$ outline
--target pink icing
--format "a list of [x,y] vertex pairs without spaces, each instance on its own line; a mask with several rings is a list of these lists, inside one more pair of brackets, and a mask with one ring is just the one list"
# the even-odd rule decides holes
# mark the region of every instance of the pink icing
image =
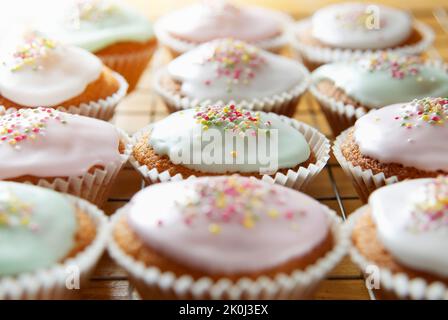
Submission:
[[429,171],[435,171],[439,170],[448,171],[448,100],[440,98],[426,98],[408,103],[396,104],[372,111],[359,119],[355,124],[355,140],[359,147],[362,154],[385,163],[397,163],[407,166]]
[[305,255],[322,242],[329,233],[329,224],[326,213],[327,209],[309,196],[281,186],[268,184],[262,181],[238,176],[229,177],[210,177],[184,181],[158,184],[145,189],[136,194],[132,200],[128,213],[128,224],[148,245],[170,258],[184,265],[203,270],[211,274],[247,272],[267,269]]
[[194,5],[170,14],[162,19],[164,27],[168,32],[177,37],[188,41],[197,42],[204,42],[220,38],[230,37],[241,40],[248,41],[257,41],[269,39],[278,35],[282,32],[281,15],[273,11],[257,7],[244,7],[238,8],[225,2],[211,2]]
[[40,177],[80,176],[86,173],[92,166],[99,165],[106,166],[110,164],[120,164],[121,158],[118,150],[119,142],[119,134],[113,125],[106,122],[91,118],[63,113],[53,109],[41,108],[34,109],[22,109],[17,112],[6,115],[0,118],[0,174],[0,179],[5,179],[29,175]]

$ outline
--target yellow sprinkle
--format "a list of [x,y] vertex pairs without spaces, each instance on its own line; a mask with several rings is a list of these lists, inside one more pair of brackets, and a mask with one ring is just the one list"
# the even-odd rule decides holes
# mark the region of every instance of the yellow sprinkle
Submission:
[[232,152],[231,150],[231,154],[233,158],[236,158],[237,157],[237,153],[234,149]]
[[21,220],[21,224],[26,226],[27,225],[28,225],[30,221],[28,217],[23,217]]
[[209,232],[213,234],[219,234],[221,231],[221,227],[217,224],[210,224],[209,227]]
[[16,140],[9,140],[9,144],[11,145],[15,145],[16,144]]
[[246,228],[250,229],[254,227],[254,221],[250,215],[248,215],[244,218],[243,222],[243,226]]
[[430,119],[429,116],[430,115],[423,115],[422,118],[422,120],[427,121]]
[[225,198],[222,196],[221,196],[217,198],[216,202],[216,206],[219,208],[224,208],[226,204]]
[[204,124],[202,128],[205,132],[206,131],[209,129],[209,126],[205,125]]
[[279,212],[275,209],[272,209],[268,211],[268,216],[272,218],[277,218],[279,216]]
[[5,224],[9,223],[8,222],[8,218],[6,214],[0,214],[0,225]]

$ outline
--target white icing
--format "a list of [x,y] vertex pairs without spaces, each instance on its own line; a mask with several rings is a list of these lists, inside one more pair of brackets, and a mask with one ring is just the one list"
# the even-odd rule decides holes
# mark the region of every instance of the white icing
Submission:
[[[340,48],[359,49],[376,49],[389,48],[398,45],[406,40],[410,35],[412,31],[412,18],[407,12],[389,7],[375,4],[371,5],[362,3],[346,3],[332,5],[319,10],[312,16],[312,33],[313,37],[328,45]],[[367,14],[367,24],[358,20],[360,14]],[[377,20],[371,19],[378,16]]]
[[[0,140],[0,179],[16,178],[27,175],[39,177],[60,177],[81,176],[87,173],[93,166],[101,166],[105,167],[111,164],[121,163],[121,157],[118,149],[120,140],[118,132],[114,126],[104,121],[86,117],[64,113],[51,109],[52,113],[67,123],[63,123],[54,118],[42,121],[46,115],[45,109],[20,109],[21,117],[16,117],[17,113],[3,116],[0,121],[8,117],[12,119],[7,122],[8,126],[15,124],[15,130],[22,131],[26,128],[30,128],[27,138],[13,145],[9,144],[10,139]],[[32,130],[36,125],[41,130],[34,134],[35,138],[31,138]],[[2,139],[6,134],[4,124],[0,128]],[[45,124],[44,128],[39,127],[41,123]]]
[[[237,101],[247,99],[260,98],[281,93],[291,89],[305,79],[299,63],[290,59],[276,55],[266,51],[258,49],[242,42],[229,40],[219,40],[204,44],[182,55],[171,62],[168,66],[167,70],[171,78],[182,82],[181,93],[191,98],[228,101],[232,100]],[[265,63],[258,63],[258,66],[251,68],[255,76],[246,82],[241,79],[236,83],[229,85],[229,81],[235,81],[231,76],[217,76],[217,69],[218,63],[214,61],[204,61],[210,57],[217,48],[224,50],[229,50],[240,44],[245,46],[247,52],[254,52]],[[236,69],[246,70],[248,68],[244,64],[238,63],[236,67],[231,72]]]
[[0,66],[0,94],[4,97],[20,105],[28,107],[49,106],[56,106],[64,102],[81,94],[89,84],[97,79],[100,75],[102,71],[102,63],[96,56],[80,48],[58,44],[44,55],[37,58],[34,64],[26,65],[18,70],[12,70],[16,60],[13,55],[17,48],[16,44],[10,44],[8,49],[3,48],[1,58],[2,63]]
[[[171,161],[176,162],[171,155],[177,155],[180,150],[190,150],[194,139],[201,135],[201,125],[193,118],[197,111],[193,109],[177,112],[154,124],[148,143],[155,151],[158,155],[167,155]],[[276,115],[260,112],[261,124],[271,120],[270,129],[278,129],[278,168],[292,168],[308,159],[310,155],[310,148],[302,134],[284,122]],[[191,163],[193,159],[201,159],[202,154],[208,154],[203,150],[206,148],[197,148],[192,151],[189,163],[180,163],[186,167],[197,171],[213,173],[244,172],[258,172],[262,169],[268,166],[257,156],[254,163],[249,163],[248,159],[249,149],[246,145],[243,152],[238,154],[234,157],[235,163],[205,163],[203,160],[198,163]],[[223,139],[212,142],[203,142],[203,146],[215,143],[216,149],[220,149],[223,157],[235,149],[231,141],[224,139],[225,133],[222,127],[212,127],[208,130],[212,129],[218,129]],[[237,134],[235,139],[243,142],[245,138]]]
[[158,23],[161,27],[174,36],[184,40],[200,43],[216,39],[228,37],[251,42],[259,41],[269,39],[279,35],[282,31],[282,20],[285,20],[284,15],[271,10],[258,7],[236,7],[224,1],[212,1],[192,5],[169,14],[160,19]]
[[377,227],[377,233],[380,240],[390,253],[401,263],[411,268],[436,274],[448,278],[448,228],[444,227],[434,230],[429,230],[421,232],[416,232],[409,228],[409,224],[412,220],[412,210],[415,204],[423,200],[424,194],[421,188],[434,179],[417,179],[415,180],[410,180],[387,186],[377,190],[370,196],[369,203],[374,221]]
[[[281,186],[268,184],[261,181],[236,176],[228,177],[220,177],[194,179],[153,185],[139,192],[132,198],[127,219],[130,226],[146,244],[178,263],[214,274],[219,273],[229,273],[250,272],[266,270],[301,257],[307,254],[322,242],[329,233],[329,225],[326,215],[326,208],[309,196]],[[219,227],[219,232],[209,231],[212,225]],[[190,216],[191,223],[184,223]],[[284,216],[289,213],[290,219]],[[243,222],[249,218],[248,224]]]
[[[373,110],[356,121],[355,125],[354,138],[361,152],[364,156],[368,156],[383,163],[397,163],[406,166],[428,171],[435,171],[439,170],[448,171],[448,123],[445,121],[442,125],[430,124],[424,121],[411,119],[405,121],[395,118],[402,115],[405,110],[414,110],[416,114],[415,106],[407,104],[396,104],[379,109]],[[407,128],[402,125],[403,122],[412,123],[413,128]]]

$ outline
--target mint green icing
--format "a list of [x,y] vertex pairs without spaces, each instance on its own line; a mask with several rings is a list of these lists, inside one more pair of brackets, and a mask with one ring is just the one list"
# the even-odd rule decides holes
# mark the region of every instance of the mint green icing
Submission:
[[366,68],[365,64],[356,62],[340,62],[322,66],[313,72],[312,77],[313,83],[317,84],[318,82],[326,79],[331,81],[348,95],[368,108],[377,108],[392,104],[410,101],[430,96],[437,97],[444,97],[448,96],[448,71],[441,67],[428,64],[419,64],[418,71],[414,74],[407,73],[400,77],[393,77],[390,69],[377,68],[373,70]]
[[[257,172],[271,166],[274,171],[284,168],[292,168],[308,159],[311,153],[310,148],[304,136],[296,129],[273,114],[249,112],[243,109],[237,109],[244,114],[248,114],[252,117],[260,117],[259,126],[251,127],[247,130],[269,130],[271,137],[277,133],[278,140],[272,140],[272,145],[276,145],[274,150],[269,146],[268,151],[273,150],[270,165],[266,165],[265,160],[257,156],[261,144],[257,144],[257,149],[249,149],[248,144],[248,131],[244,135],[239,126],[244,126],[247,118],[241,116],[236,122],[215,120],[207,124],[201,124],[197,117],[198,112],[207,112],[205,108],[196,109],[190,109],[177,112],[154,124],[148,144],[154,149],[157,154],[168,156],[173,163],[180,164],[190,169],[203,172],[220,174],[242,172]],[[208,147],[213,147],[221,156],[217,157],[216,161],[207,163],[204,157]],[[211,133],[213,128],[219,136],[204,142],[197,148],[193,145],[202,139],[206,133]],[[223,159],[237,149],[236,144],[244,145],[244,150],[234,153],[231,158],[232,162]],[[226,133],[235,132],[235,141],[225,139]],[[192,150],[186,158],[176,157],[187,150]],[[220,119],[225,114],[218,111],[213,117]],[[249,155],[256,157],[251,162]],[[220,111],[220,107],[211,107],[216,109]],[[234,127],[234,123],[240,123]]]
[[52,27],[48,32],[61,41],[81,47],[89,51],[94,52],[98,51],[110,45],[120,42],[127,41],[144,42],[150,40],[154,35],[152,25],[148,19],[134,9],[124,4],[118,3],[108,0],[101,1],[91,1],[93,6],[97,6],[96,11],[83,17],[75,7],[71,7],[70,20],[66,16],[59,24]]
[[49,189],[11,182],[0,182],[0,276],[10,276],[50,267],[59,262],[70,252],[74,245],[74,238],[77,226],[75,208],[65,196]]

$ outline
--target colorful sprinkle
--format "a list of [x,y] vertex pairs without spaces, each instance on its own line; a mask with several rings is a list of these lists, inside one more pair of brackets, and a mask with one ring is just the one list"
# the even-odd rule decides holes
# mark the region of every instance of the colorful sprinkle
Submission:
[[[364,68],[370,72],[381,71],[388,71],[391,77],[395,79],[403,79],[409,76],[415,76],[419,75],[421,71],[420,69],[423,63],[424,63],[422,58],[417,56],[395,55],[390,53],[384,52],[383,53],[375,54],[368,57],[368,58],[359,60],[360,65]],[[423,81],[422,77],[417,77],[416,80],[419,81]]]
[[72,19],[72,23],[76,29],[80,27],[81,22],[85,21],[90,22],[97,22],[102,20],[111,15],[117,8],[116,4],[111,1],[97,0],[76,0]]
[[27,228],[33,231],[37,230],[38,227],[32,220],[33,211],[30,205],[22,201],[11,191],[0,194],[0,227],[12,227]]
[[52,119],[63,124],[67,124],[61,113],[55,109],[39,107],[40,108],[33,108],[21,109],[16,112],[4,115],[0,119],[0,145],[4,142],[17,149],[19,149],[21,143],[28,140],[35,140],[36,137],[45,135],[49,119]]
[[41,35],[37,31],[33,31],[24,35],[23,44],[20,45],[13,54],[13,60],[11,70],[12,72],[18,71],[22,69],[26,66],[32,66],[34,70],[38,70],[42,67],[38,64],[39,60],[47,56],[50,52],[56,48],[57,44],[56,42]]
[[[264,217],[273,220],[283,216],[291,224],[297,223],[296,217],[303,216],[305,212],[284,208],[284,198],[273,190],[265,187],[254,181],[244,179],[242,180],[235,176],[229,177],[212,181],[206,180],[196,183],[194,188],[189,188],[186,192],[185,198],[181,201],[177,201],[176,205],[182,213],[184,224],[189,227],[196,226],[195,221],[202,212],[209,222],[208,227],[209,232],[216,235],[220,233],[227,223],[235,222],[245,229],[249,230],[255,228],[258,221]],[[162,221],[157,221],[159,227]],[[271,199],[267,205],[267,198]]]
[[394,117],[395,120],[401,121],[400,125],[405,128],[410,129],[414,127],[418,126],[419,123],[425,123],[431,125],[444,125],[448,118],[448,98],[422,98],[424,99],[417,100],[417,99],[408,104],[404,106],[402,113],[399,115]]
[[448,176],[439,176],[439,177],[430,182],[425,185],[423,190],[424,194],[424,200],[415,204],[412,212],[411,213],[412,220],[409,226],[410,229],[415,232],[421,232],[438,230],[442,228],[448,228]]
[[[368,23],[371,18],[372,18],[372,14],[366,11],[367,7],[359,9],[348,10],[344,12],[335,14],[335,18],[339,23],[342,28],[351,29],[367,29]],[[385,25],[384,19],[379,19],[380,28]]]
[[[227,40],[220,42],[209,56],[205,57],[203,64],[210,63],[214,65],[216,69],[216,79],[223,78],[223,77],[227,79],[227,88],[228,92],[232,92],[233,86],[241,84],[248,85],[255,76],[258,70],[266,63],[265,59],[260,56],[257,49],[254,47],[246,45],[245,43],[237,40],[227,39]],[[208,86],[213,84],[213,79],[207,79],[204,83]]]
[[[198,123],[202,125],[202,130],[207,130],[212,126],[224,128],[226,130],[230,130],[234,132],[243,134],[248,130],[267,129],[271,126],[271,122],[261,123],[260,118],[260,112],[254,112],[239,108],[233,105],[227,106],[215,106],[201,107],[197,108],[194,117]],[[236,152],[234,151],[236,157]]]

